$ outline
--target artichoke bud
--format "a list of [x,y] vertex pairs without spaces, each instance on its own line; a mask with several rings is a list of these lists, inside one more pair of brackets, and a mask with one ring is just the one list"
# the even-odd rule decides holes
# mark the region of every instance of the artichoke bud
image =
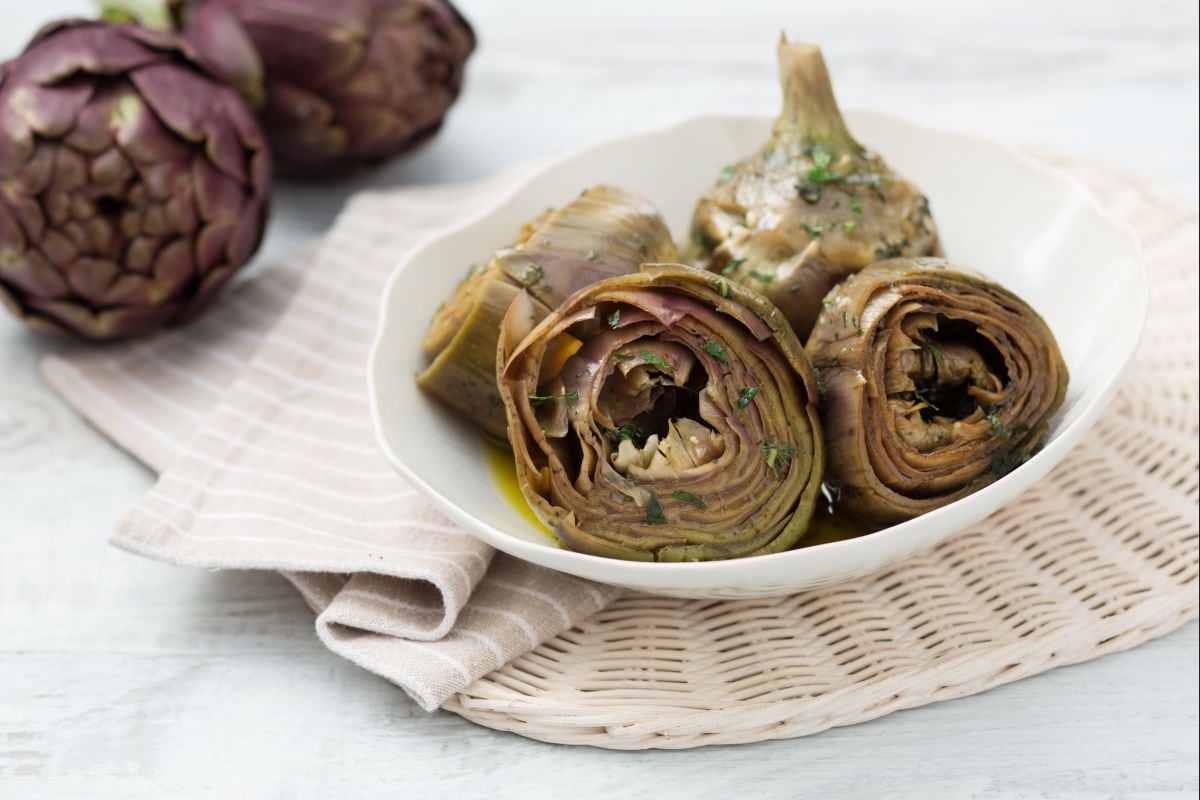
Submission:
[[212,77],[185,42],[138,26],[70,21],[45,27],[22,54],[0,69],[0,299],[32,328],[100,340],[131,336],[183,318],[196,310],[252,256],[261,241],[268,214],[270,159],[264,135],[235,92]]
[[447,0],[133,0],[103,0],[111,9],[157,25],[168,19],[170,28],[179,32],[224,80],[234,86],[260,115],[281,169],[298,175],[329,175],[371,165],[415,146],[436,131],[461,90],[465,63],[476,43],[471,26]]
[[1037,453],[1052,415],[1064,402],[1069,375],[1056,341],[1043,319],[1018,296],[994,283],[937,257],[880,261],[847,279],[830,293],[805,348],[824,377],[823,419],[827,433],[829,481],[841,487],[840,508],[871,524],[884,525],[902,521],[962,498],[994,481]]
[[937,238],[928,203],[913,184],[891,171],[881,157],[860,145],[848,131],[834,96],[827,69],[819,47],[783,41],[778,50],[784,103],[768,141],[756,154],[723,169],[718,182],[703,195],[694,212],[687,256],[694,265],[715,271],[765,294],[786,316],[800,338],[805,338],[814,324],[823,296],[841,279],[883,257],[932,254],[937,251]]
[[417,378],[417,383],[429,395],[464,416],[497,441],[506,441],[506,419],[496,385],[497,355],[502,320],[518,295],[531,318],[540,319],[574,292],[602,278],[634,272],[642,262],[678,259],[670,234],[656,209],[643,199],[611,186],[600,185],[590,188],[558,210],[550,210],[524,226],[512,246],[499,250],[481,270],[473,267],[445,304],[436,312],[422,349],[433,362]]
[[678,264],[645,264],[639,272],[605,279],[582,289],[536,324],[520,303],[514,303],[503,323],[500,388],[507,416],[518,481],[530,506],[567,548],[602,556],[640,561],[695,561],[724,559],[778,552],[795,545],[809,529],[824,468],[815,374],[798,340],[783,318],[764,297],[708,273]]

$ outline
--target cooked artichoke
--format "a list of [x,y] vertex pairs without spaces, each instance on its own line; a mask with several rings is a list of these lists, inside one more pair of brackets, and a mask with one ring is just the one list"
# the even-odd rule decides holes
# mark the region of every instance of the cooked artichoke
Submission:
[[766,295],[783,312],[801,340],[807,336],[820,310],[821,299],[840,279],[882,258],[936,253],[937,237],[928,202],[915,185],[891,171],[882,158],[856,142],[847,129],[837,106],[820,48],[784,40],[778,48],[783,90],[783,111],[775,122],[771,138],[757,154],[724,169],[717,183],[704,194],[695,209],[686,256],[694,264],[719,273]]
[[1069,374],[1053,335],[1041,317],[1015,294],[979,276],[965,272],[939,257],[884,260],[850,277],[829,294],[806,348],[824,381],[823,417],[829,461],[827,481],[840,489],[841,508],[873,524],[888,524],[914,517],[977,491],[1025,461],[1039,449],[1051,416],[1065,398]]
[[422,348],[433,363],[416,378],[419,386],[499,441],[507,442],[505,413],[496,389],[497,349],[502,321],[511,302],[524,289],[537,312],[544,316],[576,290],[603,278],[634,272],[642,262],[678,259],[670,234],[655,208],[640,197],[610,186],[600,185],[589,189],[557,211],[549,211],[524,227],[513,245],[498,252],[483,269],[472,272],[436,314]]
[[500,385],[516,460],[517,480],[534,511],[569,549],[616,558],[647,561],[701,561],[779,552],[793,546],[807,530],[819,491],[824,462],[813,372],[801,345],[778,310],[761,296],[710,273],[684,266],[657,264],[586,287],[543,320],[529,293],[522,293],[505,318],[501,347],[503,366]]
[[103,340],[139,334],[194,312],[249,259],[259,245],[267,219],[270,163],[265,137],[237,94],[204,71],[192,50],[175,38],[134,27],[74,21],[51,24],[40,32],[22,55],[0,68],[0,299],[28,324],[41,330]]

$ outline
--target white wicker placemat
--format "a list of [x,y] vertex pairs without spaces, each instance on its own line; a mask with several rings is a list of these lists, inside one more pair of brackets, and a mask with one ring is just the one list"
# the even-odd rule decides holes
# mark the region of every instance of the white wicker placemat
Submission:
[[630,594],[583,624],[476,682],[444,707],[480,724],[542,740],[623,749],[680,748],[801,736],[936,701],[967,695],[1053,668],[1135,646],[1198,615],[1198,520],[1197,213],[1194,207],[1149,185],[1086,162],[1056,157],[1056,163],[1083,180],[1106,208],[1139,231],[1153,279],[1152,314],[1141,351],[1120,395],[1092,433],[1041,485],[981,524],[920,556],[869,577],[784,598],[746,601],[691,601]]

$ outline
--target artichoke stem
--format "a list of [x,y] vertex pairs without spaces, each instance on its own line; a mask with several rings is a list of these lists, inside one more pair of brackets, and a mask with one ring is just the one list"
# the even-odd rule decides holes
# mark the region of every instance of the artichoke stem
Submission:
[[142,27],[162,32],[175,32],[179,30],[177,14],[178,9],[176,0],[96,0],[100,10],[100,18],[105,22],[121,24],[126,23],[138,24]]
[[849,133],[835,98],[829,74],[819,46],[790,42],[783,38],[779,45],[780,76],[783,92],[783,109],[774,126],[773,138],[777,144],[800,150],[819,144],[835,156],[843,154],[861,155],[863,148]]

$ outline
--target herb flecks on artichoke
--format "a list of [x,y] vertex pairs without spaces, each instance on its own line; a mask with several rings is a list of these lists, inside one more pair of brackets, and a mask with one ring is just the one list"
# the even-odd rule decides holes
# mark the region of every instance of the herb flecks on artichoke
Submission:
[[908,519],[971,494],[1028,460],[1039,449],[1051,417],[1065,398],[1069,374],[1052,333],[1038,314],[1012,292],[936,257],[880,261],[846,280],[829,294],[806,348],[823,377],[824,393],[822,408],[829,461],[829,482],[841,488],[840,507],[873,524],[888,524]]
[[938,240],[927,200],[913,184],[893,172],[881,157],[859,144],[849,133],[837,105],[823,57],[818,47],[784,42],[778,47],[784,102],[770,139],[757,154],[723,169],[717,183],[704,194],[695,210],[686,255],[692,262],[765,294],[785,315],[802,340],[814,325],[824,294],[846,276],[882,258],[935,253]]
[[23,54],[0,68],[0,299],[33,328],[100,340],[136,335],[186,316],[201,306],[257,249],[266,223],[271,167],[265,137],[237,94],[204,71],[192,50],[172,37],[134,27],[74,21],[50,25],[37,35]]
[[539,323],[530,293],[522,293],[506,316],[500,348],[504,363],[500,384],[516,459],[518,482],[532,508],[568,548],[601,556],[644,561],[703,561],[764,554],[789,549],[805,534],[812,517],[824,467],[815,376],[800,344],[781,314],[764,298],[713,274],[678,264],[643,265],[641,272],[607,279],[581,290]]
[[433,363],[416,378],[420,388],[458,412],[497,441],[507,441],[505,413],[496,386],[497,350],[502,321],[511,303],[523,291],[528,295],[530,311],[540,318],[580,288],[607,277],[635,272],[643,262],[678,260],[670,234],[656,209],[642,198],[608,185],[589,188],[559,210],[548,211],[523,227],[513,245],[499,251],[483,269],[473,268],[449,300],[437,311],[422,349]]

